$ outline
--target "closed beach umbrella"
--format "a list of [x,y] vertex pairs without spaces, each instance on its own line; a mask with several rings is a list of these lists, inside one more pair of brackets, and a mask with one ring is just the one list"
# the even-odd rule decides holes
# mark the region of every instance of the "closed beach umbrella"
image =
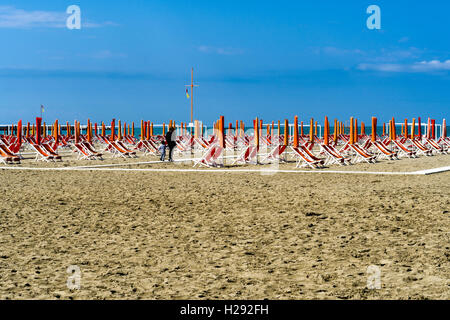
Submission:
[[393,116],[392,121],[392,139],[395,140],[396,140],[397,136],[396,135],[396,131],[395,120]]
[[289,130],[288,119],[285,119],[284,134],[284,145],[287,146],[289,142]]
[[354,143],[354,131],[353,133],[354,127],[354,121],[352,116],[350,119],[350,139],[349,143],[352,144]]
[[141,141],[143,141],[145,136],[146,124],[146,122],[141,119]]
[[444,140],[447,136],[447,132],[446,119],[443,119],[442,130],[442,137]]
[[79,134],[78,130],[77,121],[75,120],[74,126],[75,142],[76,144],[79,143]]
[[412,119],[411,134],[411,139],[414,139],[415,125],[415,118]]
[[435,134],[435,119],[432,119],[431,122],[431,139],[435,139],[436,135]]
[[406,137],[407,139],[408,135],[408,126],[407,119],[405,119],[404,126],[404,137]]
[[102,127],[101,136],[104,137],[105,137],[106,132],[106,128],[104,123],[102,120]]
[[115,119],[113,119],[111,123],[111,130],[110,141],[115,141]]
[[220,119],[218,124],[219,126],[219,138],[220,146],[223,148],[225,148],[225,139],[224,122],[224,116],[220,116]]
[[17,133],[18,143],[20,144],[22,141],[22,120],[19,120],[17,127]]
[[422,137],[421,121],[421,117],[418,117],[418,134],[420,140]]
[[328,118],[329,117],[325,116],[324,129],[324,143],[325,145],[329,145],[329,127]]
[[92,141],[92,129],[91,124],[88,118],[87,133],[87,139],[90,144]]
[[41,133],[40,131],[42,118],[38,117],[36,117],[36,141],[38,145],[40,144],[41,140]]
[[257,117],[255,121],[254,119],[254,143],[257,148],[259,148],[259,122]]
[[299,136],[298,125],[298,116],[295,116],[294,119],[294,137],[293,144],[295,148],[298,148],[299,144],[299,139],[298,134]]
[[354,136],[354,143],[357,143],[358,141],[358,123],[356,117],[354,120],[354,126],[353,130]]
[[310,142],[312,142],[313,141],[314,133],[313,134],[314,126],[314,122],[313,118],[311,118],[310,123],[310,132],[309,130],[310,138]]
[[376,141],[376,131],[377,123],[377,119],[376,117],[372,117],[372,132],[371,141],[374,142]]

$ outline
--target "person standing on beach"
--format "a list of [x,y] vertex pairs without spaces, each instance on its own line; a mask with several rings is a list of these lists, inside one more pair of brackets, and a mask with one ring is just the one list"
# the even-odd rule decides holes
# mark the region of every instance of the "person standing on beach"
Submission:
[[166,142],[169,148],[169,157],[168,161],[171,162],[173,162],[173,157],[172,159],[173,151],[173,150],[176,145],[176,135],[175,128],[171,126],[165,136]]

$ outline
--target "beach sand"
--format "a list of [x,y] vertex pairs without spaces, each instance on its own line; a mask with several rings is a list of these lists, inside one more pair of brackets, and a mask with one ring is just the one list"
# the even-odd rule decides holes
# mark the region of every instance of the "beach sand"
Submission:
[[[0,217],[0,299],[336,299],[450,299],[449,231],[450,227],[450,172],[425,176],[286,173],[267,175],[256,173],[131,172],[111,171],[30,171],[0,170],[2,179]],[[361,164],[343,168],[334,166],[326,170],[414,171],[450,165],[450,156],[437,156],[429,158],[383,162],[373,165]],[[38,166],[52,167],[93,164],[128,163],[121,159],[98,162],[69,160],[59,164],[38,164],[29,160],[23,162],[22,167]],[[69,290],[66,285],[69,265],[77,265],[81,271],[81,288]],[[381,290],[367,289],[368,269],[372,264],[380,269]],[[191,164],[165,164],[130,166],[142,168],[192,168]],[[281,164],[280,169],[294,169],[294,163]],[[141,157],[132,161],[147,161],[157,159]]]

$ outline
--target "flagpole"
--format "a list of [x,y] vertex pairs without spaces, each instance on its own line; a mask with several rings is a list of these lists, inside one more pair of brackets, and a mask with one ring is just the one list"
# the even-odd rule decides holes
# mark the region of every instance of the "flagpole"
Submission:
[[192,66],[191,73],[191,121],[189,122],[193,123],[193,99],[194,93],[193,86],[194,88],[193,79],[193,70],[194,70]]
[[195,85],[194,82],[193,75],[194,69],[192,66],[191,73],[191,84],[189,85],[185,85],[186,87],[190,87],[191,89],[191,93],[190,97],[191,101],[191,115],[190,128],[191,134],[192,136],[193,120],[193,103],[194,87],[198,87],[198,85]]

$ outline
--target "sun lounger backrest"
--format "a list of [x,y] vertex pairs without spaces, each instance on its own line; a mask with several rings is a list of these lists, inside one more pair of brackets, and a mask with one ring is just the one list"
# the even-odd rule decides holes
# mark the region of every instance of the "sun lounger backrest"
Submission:
[[360,148],[359,145],[355,144],[350,144],[349,146],[359,154],[364,157],[366,158],[370,158],[370,155],[369,155]]
[[399,148],[408,153],[411,153],[412,151],[408,149],[401,143],[399,141],[393,140],[394,142]]

